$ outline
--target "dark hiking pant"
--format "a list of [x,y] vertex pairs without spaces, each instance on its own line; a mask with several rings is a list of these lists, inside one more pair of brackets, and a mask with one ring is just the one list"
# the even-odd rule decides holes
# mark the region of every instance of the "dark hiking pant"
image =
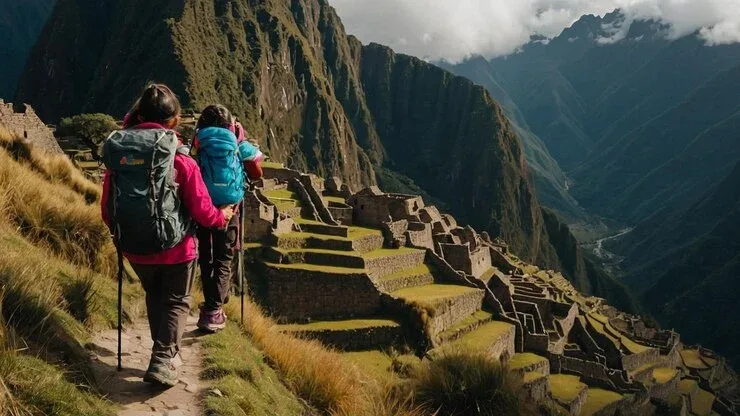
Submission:
[[232,277],[232,264],[238,237],[238,215],[234,215],[225,229],[210,228],[200,227],[197,232],[199,247],[199,264],[205,301],[204,312],[214,312],[223,306],[228,298]]
[[191,293],[195,269],[195,260],[190,262],[171,265],[150,265],[132,264],[132,267],[140,279],[146,294],[147,315],[153,343],[152,358],[165,362],[174,358],[179,353],[182,338],[190,308]]

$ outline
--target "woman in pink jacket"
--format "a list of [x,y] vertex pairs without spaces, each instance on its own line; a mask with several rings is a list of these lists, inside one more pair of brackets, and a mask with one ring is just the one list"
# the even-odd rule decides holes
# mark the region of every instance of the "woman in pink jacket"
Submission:
[[[197,255],[196,238],[189,232],[173,247],[154,254],[140,254],[122,253],[128,259],[139,278],[146,293],[147,314],[153,344],[151,360],[143,381],[156,383],[166,386],[175,386],[179,380],[176,365],[190,304]],[[188,214],[194,221],[204,227],[225,227],[233,215],[232,208],[217,209],[213,204],[198,167],[192,158],[178,152],[174,159],[175,180],[178,195]],[[172,130],[179,124],[181,108],[177,97],[166,85],[152,84],[145,88],[141,96],[124,120],[124,129],[151,129]],[[103,181],[102,214],[105,223],[111,225],[111,215],[108,211],[111,188],[111,173],[107,171]]]

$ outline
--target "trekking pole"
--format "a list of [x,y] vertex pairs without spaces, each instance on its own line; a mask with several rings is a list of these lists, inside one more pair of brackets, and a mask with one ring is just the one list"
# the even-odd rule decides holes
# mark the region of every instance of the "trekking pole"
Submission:
[[123,285],[123,279],[124,269],[122,252],[118,244],[116,245],[118,260],[118,305],[117,303],[118,311],[118,326],[117,330],[118,334],[117,345],[117,370],[122,372],[122,307]]
[[239,230],[238,235],[239,241],[238,266],[239,268],[238,273],[238,277],[240,282],[241,298],[241,321],[242,327],[244,324],[244,299],[245,293],[244,280],[244,249],[243,245],[244,241],[243,239],[244,221],[244,201],[242,200],[239,207]]

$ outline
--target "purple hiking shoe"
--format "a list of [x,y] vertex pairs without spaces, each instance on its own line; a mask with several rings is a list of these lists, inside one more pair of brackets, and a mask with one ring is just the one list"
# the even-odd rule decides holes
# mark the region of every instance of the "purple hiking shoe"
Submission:
[[227,317],[223,309],[219,308],[218,310],[210,312],[201,310],[201,311],[197,325],[198,328],[204,331],[212,333],[218,332],[226,327]]

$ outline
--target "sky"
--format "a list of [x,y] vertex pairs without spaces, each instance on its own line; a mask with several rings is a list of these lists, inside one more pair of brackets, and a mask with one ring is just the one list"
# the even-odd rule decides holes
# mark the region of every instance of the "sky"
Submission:
[[[375,42],[385,44],[400,52],[431,60],[445,59],[454,63],[474,54],[492,57],[510,54],[536,34],[552,38],[585,14],[603,15],[618,8],[624,12],[627,24],[635,19],[656,19],[670,26],[667,36],[678,37],[698,31],[708,45],[713,45],[740,42],[740,0],[329,0],[340,16],[348,33],[356,35],[363,43]],[[616,38],[606,39],[604,43],[618,39],[620,31],[615,31]]]

